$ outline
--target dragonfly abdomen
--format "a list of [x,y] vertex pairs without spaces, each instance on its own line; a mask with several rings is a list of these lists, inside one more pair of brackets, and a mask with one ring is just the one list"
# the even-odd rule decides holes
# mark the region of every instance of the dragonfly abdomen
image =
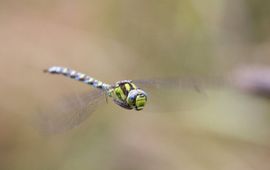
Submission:
[[57,66],[54,66],[47,69],[43,71],[46,72],[53,74],[58,74],[63,75],[72,79],[83,82],[84,83],[92,86],[99,89],[106,91],[111,88],[111,85],[107,84],[95,79],[94,78],[82,73],[81,73],[69,68]]

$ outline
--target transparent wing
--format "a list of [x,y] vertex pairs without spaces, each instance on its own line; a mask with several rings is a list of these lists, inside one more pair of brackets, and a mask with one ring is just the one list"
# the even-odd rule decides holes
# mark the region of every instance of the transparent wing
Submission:
[[[192,106],[192,101],[197,98],[205,98],[205,88],[209,86],[217,86],[220,84],[222,84],[220,79],[206,79],[191,77],[182,77],[180,78],[154,79],[148,80],[135,80],[133,81],[137,86],[145,91],[148,95],[148,102],[145,109],[148,111],[161,112],[175,111],[181,109],[181,110],[186,109],[190,109]],[[192,100],[191,97],[195,97]]]
[[139,86],[139,87],[150,90],[165,89],[174,89],[190,90],[194,90],[198,91],[202,88],[210,86],[212,87],[217,86],[224,85],[224,81],[223,78],[219,77],[210,77],[212,78],[206,77],[199,77],[185,76],[187,77],[173,78],[156,79],[142,80],[133,80],[133,82]]
[[106,101],[105,97],[103,92],[99,90],[94,90],[87,93],[81,95],[77,95],[66,97],[58,103],[46,110],[44,110],[40,111],[38,115],[39,123],[42,133],[47,134],[52,134],[61,133],[73,128],[79,125],[91,115],[96,109],[98,105]]

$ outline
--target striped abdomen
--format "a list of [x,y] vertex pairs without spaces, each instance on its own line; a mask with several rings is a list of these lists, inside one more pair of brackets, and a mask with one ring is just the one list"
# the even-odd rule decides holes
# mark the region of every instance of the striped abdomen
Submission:
[[76,80],[92,86],[99,89],[107,91],[108,90],[111,88],[111,85],[104,83],[84,74],[68,68],[56,66],[53,66],[46,70],[43,71],[53,74],[60,74],[65,76]]

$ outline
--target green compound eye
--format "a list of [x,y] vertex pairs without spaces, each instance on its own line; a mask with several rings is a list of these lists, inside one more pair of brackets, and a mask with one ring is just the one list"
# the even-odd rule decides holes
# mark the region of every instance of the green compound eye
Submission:
[[131,90],[128,95],[127,99],[127,103],[131,106],[135,106],[135,102],[137,101],[135,101],[138,94],[138,91],[136,90]]
[[128,104],[132,107],[139,111],[143,109],[146,103],[147,99],[147,95],[144,91],[140,89],[135,89],[137,90],[131,90],[128,95],[127,100]]
[[137,95],[135,105],[135,109],[138,111],[143,109],[146,103],[147,99],[148,98],[144,95],[146,94],[139,94],[141,95]]

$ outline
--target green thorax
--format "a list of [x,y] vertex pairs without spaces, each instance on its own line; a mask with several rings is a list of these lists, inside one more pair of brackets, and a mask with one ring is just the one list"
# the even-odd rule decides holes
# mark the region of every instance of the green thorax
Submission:
[[111,93],[110,91],[110,96],[111,96],[115,99],[125,102],[128,102],[126,101],[128,96],[128,95],[131,90],[133,90],[137,89],[136,85],[129,80],[126,80],[118,82],[113,87]]

